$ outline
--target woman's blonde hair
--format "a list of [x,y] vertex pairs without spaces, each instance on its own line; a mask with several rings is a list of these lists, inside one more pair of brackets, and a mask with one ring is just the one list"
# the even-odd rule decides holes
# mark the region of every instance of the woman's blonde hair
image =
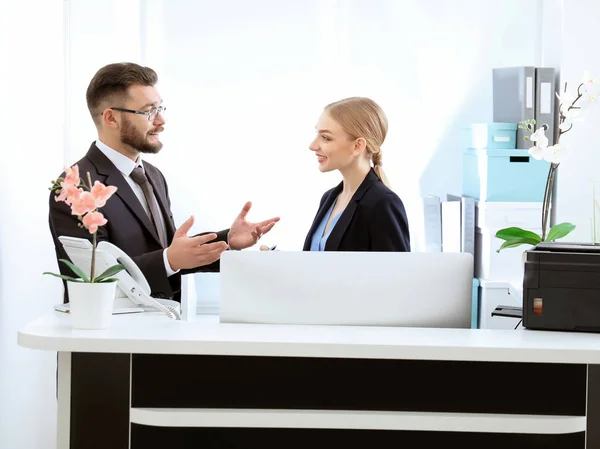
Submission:
[[388,129],[388,123],[386,115],[376,102],[366,97],[351,97],[334,102],[328,105],[324,108],[328,113],[342,128],[352,139],[364,138],[366,142],[366,148],[369,158],[373,161],[374,171],[379,178],[386,186],[390,187],[389,182],[382,168],[382,158],[381,147],[386,137]]

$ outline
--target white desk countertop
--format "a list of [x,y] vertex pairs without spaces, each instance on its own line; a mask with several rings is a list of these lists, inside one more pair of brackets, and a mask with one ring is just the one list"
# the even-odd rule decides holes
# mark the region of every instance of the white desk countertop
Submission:
[[159,313],[149,313],[113,316],[112,328],[104,330],[75,330],[71,328],[69,314],[53,311],[29,323],[18,332],[18,345],[34,349],[75,352],[236,355],[263,356],[289,356],[442,360],[577,363],[600,364],[600,334],[521,330],[494,330],[343,326],[235,324],[220,324],[217,316],[197,316],[194,321],[174,321]]

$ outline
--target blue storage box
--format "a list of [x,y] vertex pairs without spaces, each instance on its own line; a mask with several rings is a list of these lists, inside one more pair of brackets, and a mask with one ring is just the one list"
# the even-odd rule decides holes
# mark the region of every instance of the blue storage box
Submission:
[[496,123],[476,123],[471,125],[470,134],[470,142],[465,146],[477,149],[516,149],[517,123]]
[[478,278],[473,278],[472,299],[471,325],[471,329],[479,329],[479,285],[480,283]]
[[497,202],[542,202],[550,164],[543,160],[536,160],[525,150],[520,149],[506,150],[484,150],[468,148],[463,155],[463,195],[472,197],[480,201]]

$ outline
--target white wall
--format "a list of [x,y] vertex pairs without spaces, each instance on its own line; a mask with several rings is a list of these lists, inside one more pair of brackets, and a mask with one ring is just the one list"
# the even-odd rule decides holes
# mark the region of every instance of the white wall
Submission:
[[138,2],[116,0],[99,2],[48,0],[28,0],[18,1],[0,0],[0,85],[2,136],[2,162],[0,166],[0,339],[0,449],[55,449],[56,423],[56,353],[30,350],[16,346],[17,330],[28,322],[51,310],[53,305],[62,301],[62,285],[59,280],[40,273],[57,269],[53,246],[47,224],[49,184],[62,172],[64,161],[72,162],[90,145],[95,131],[85,105],[85,89],[92,75],[101,65],[116,60],[138,58],[140,50],[139,32],[134,19],[140,15]]
[[[228,227],[246,198],[256,202],[250,218],[282,215],[282,220],[267,241],[288,249],[299,249],[323,191],[338,182],[337,174],[321,175],[307,147],[323,105],[349,95],[370,95],[382,105],[390,119],[390,133],[384,147],[384,163],[393,185],[407,205],[415,236],[419,232],[418,199],[421,194],[460,191],[461,126],[491,119],[491,67],[541,63],[541,1],[499,0],[358,1],[310,0],[300,3],[265,1],[190,2],[181,0],[25,1],[0,0],[0,85],[3,158],[0,167],[0,343],[0,449],[43,449],[55,447],[55,354],[27,350],[16,346],[16,331],[22,324],[50,310],[61,298],[60,282],[40,274],[56,268],[47,222],[47,185],[67,163],[73,163],[86,152],[96,133],[85,105],[85,90],[96,69],[109,62],[129,60],[148,64],[159,70],[161,93],[168,108],[164,152],[150,159],[162,168],[170,183],[178,223],[192,212],[198,217],[197,230]],[[63,24],[63,4],[68,20]]]
[[541,63],[541,25],[542,1],[414,0],[369,0],[282,2],[274,0],[213,2],[174,0],[153,3],[153,12],[146,15],[145,29],[152,30],[153,44],[142,45],[145,60],[155,65],[161,79],[160,89],[168,109],[163,152],[155,158],[171,182],[176,220],[180,223],[194,212],[198,230],[227,228],[247,198],[255,202],[251,218],[260,219],[280,214],[282,220],[264,242],[278,244],[281,249],[300,249],[323,192],[340,181],[337,173],[321,175],[309,147],[320,111],[329,102],[351,95],[368,95],[380,103],[389,117],[390,129],[384,148],[384,165],[393,186],[407,206],[416,250],[421,236],[420,197],[426,194],[460,193],[464,127],[472,122],[492,120],[492,67]]
[[98,69],[107,64],[115,62],[134,61],[139,62],[141,53],[140,18],[140,2],[136,0],[106,0],[100,1],[70,0],[66,3],[68,20],[66,26],[67,38],[67,88],[66,92],[67,100],[66,118],[67,124],[65,139],[65,164],[73,164],[85,154],[97,136],[95,127],[87,108],[85,95],[88,84]]
[[42,1],[0,2],[0,96],[2,103],[0,110],[2,161],[0,165],[0,310],[0,449],[42,449],[54,447],[56,419],[55,392],[56,353],[35,351],[18,347],[16,343],[17,329],[51,309],[53,303],[60,302],[61,283],[40,273],[55,267],[53,246],[47,224],[49,184],[62,164],[63,146],[63,25],[62,0]]
[[[587,110],[583,122],[575,123],[573,129],[561,138],[561,142],[570,147],[567,156],[559,168],[557,184],[557,222],[570,221],[578,227],[568,238],[573,241],[591,241],[592,198],[591,180],[600,181],[600,141],[598,137],[598,125],[600,118],[600,102]],[[564,2],[563,27],[563,37],[561,43],[561,80],[575,89],[581,81],[583,70],[589,70],[595,77],[600,77],[600,60],[597,55],[597,44],[600,40],[600,4],[591,0],[569,0]]]

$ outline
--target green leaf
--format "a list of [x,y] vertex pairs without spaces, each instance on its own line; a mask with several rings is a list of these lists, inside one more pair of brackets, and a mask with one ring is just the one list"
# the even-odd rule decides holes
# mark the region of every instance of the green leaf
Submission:
[[108,279],[103,279],[99,281],[97,280],[94,282],[103,283],[116,282],[120,279],[116,278],[106,278]]
[[81,279],[75,278],[69,276],[57,274],[49,272],[44,272],[43,275],[51,275],[60,278],[64,280],[75,282],[82,282]]
[[89,279],[83,271],[78,267],[69,261],[65,259],[58,259],[66,265],[78,276],[83,280],[83,282],[89,283],[90,281]]
[[576,226],[570,223],[567,222],[554,225],[550,230],[546,238],[546,241],[552,241],[557,240],[564,237],[574,230]]
[[506,240],[497,251],[498,254],[501,250],[509,248],[513,248],[524,244],[534,245],[538,243],[540,243],[527,238],[515,238],[510,240]]
[[106,270],[101,274],[94,279],[95,282],[100,282],[105,278],[107,278],[113,276],[121,271],[125,270],[125,268],[122,264],[118,264],[111,267]]
[[511,240],[519,238],[529,239],[532,243],[534,245],[542,241],[541,236],[533,232],[517,227],[511,227],[498,230],[495,237],[504,240]]

